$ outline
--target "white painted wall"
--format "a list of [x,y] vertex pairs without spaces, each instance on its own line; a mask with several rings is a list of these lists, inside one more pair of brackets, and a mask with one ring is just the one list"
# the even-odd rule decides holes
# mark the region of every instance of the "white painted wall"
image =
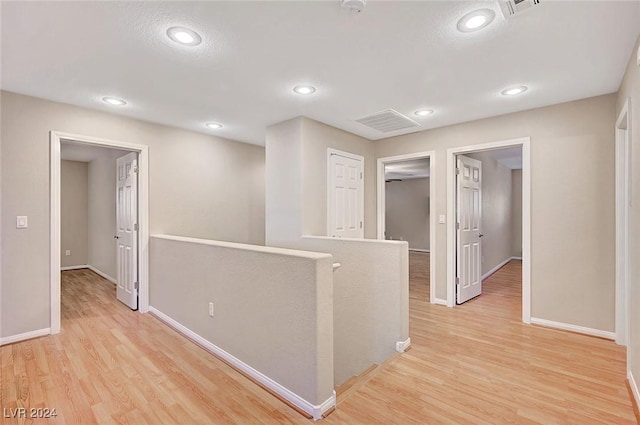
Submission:
[[511,196],[511,257],[522,257],[522,170],[511,170],[511,187],[512,189]]
[[[150,242],[150,305],[154,308],[261,373],[313,405],[318,405],[333,397],[333,304],[332,260],[330,255],[284,249],[160,235],[154,235]],[[208,302],[214,302],[214,318],[208,315]]]

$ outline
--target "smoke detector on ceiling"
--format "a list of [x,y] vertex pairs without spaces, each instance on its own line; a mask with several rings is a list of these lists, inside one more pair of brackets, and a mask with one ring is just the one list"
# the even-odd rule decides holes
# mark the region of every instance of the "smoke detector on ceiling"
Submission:
[[357,12],[362,12],[360,11],[364,10],[366,4],[366,0],[341,0],[341,7],[345,9]]
[[505,18],[509,18],[521,13],[531,8],[540,4],[540,0],[507,0],[505,1],[500,1],[500,7]]

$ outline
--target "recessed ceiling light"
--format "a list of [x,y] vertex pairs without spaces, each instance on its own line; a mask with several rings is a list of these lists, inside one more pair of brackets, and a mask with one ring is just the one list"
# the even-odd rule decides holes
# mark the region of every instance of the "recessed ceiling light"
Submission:
[[459,31],[464,32],[471,32],[479,30],[487,26],[494,20],[495,16],[495,12],[491,9],[486,9],[486,8],[470,12],[463,16],[458,22],[457,27]]
[[524,92],[528,89],[526,86],[514,86],[516,87],[511,87],[506,89],[501,92],[502,95],[507,96],[514,96],[520,94]]
[[223,125],[218,123],[213,123],[207,123],[205,124],[208,128],[213,129],[219,129],[223,127]]
[[194,31],[187,28],[181,27],[172,27],[167,30],[167,36],[172,40],[180,44],[188,46],[194,46],[198,45],[203,41],[200,35]]
[[316,91],[315,87],[311,86],[303,85],[299,85],[301,86],[295,86],[293,89],[294,92],[302,95],[306,95],[314,93]]
[[434,111],[429,109],[423,109],[415,111],[415,115],[420,116],[426,116],[430,115],[434,113]]
[[116,106],[122,106],[127,104],[127,102],[125,100],[113,97],[103,97],[102,100],[106,103]]

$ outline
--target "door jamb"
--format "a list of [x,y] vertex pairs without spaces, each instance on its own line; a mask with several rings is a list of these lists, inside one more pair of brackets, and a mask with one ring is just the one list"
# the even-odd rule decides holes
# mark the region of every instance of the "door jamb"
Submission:
[[149,168],[148,164],[149,150],[147,145],[136,144],[62,132],[51,130],[50,135],[50,324],[50,334],[56,334],[60,332],[61,321],[60,314],[61,309],[60,284],[60,245],[61,241],[60,237],[60,195],[61,183],[60,179],[61,157],[61,144],[63,140],[67,140],[86,145],[122,149],[138,152],[139,178],[138,204],[139,238],[139,313],[148,313],[149,303],[149,287],[148,283],[149,269],[148,259],[149,239]]
[[381,240],[385,240],[384,229],[385,231],[385,210],[386,206],[385,165],[390,163],[399,162],[416,159],[429,158],[430,174],[429,178],[430,194],[429,210],[430,242],[429,254],[430,258],[430,297],[429,302],[433,304],[446,304],[445,300],[440,300],[436,298],[436,286],[435,282],[436,270],[435,254],[436,248],[436,210],[435,206],[436,194],[436,174],[435,151],[425,151],[414,153],[378,158],[377,162],[377,239]]
[[457,155],[467,153],[518,146],[522,146],[522,157],[523,161],[522,176],[522,322],[531,324],[531,175],[530,136],[515,139],[451,148],[447,150],[447,283],[447,307],[453,307],[455,303],[455,266],[456,250],[455,237],[456,233],[455,224],[456,220],[455,213],[455,170],[456,166],[455,161]]
[[615,338],[616,344],[627,345],[629,341],[630,320],[629,313],[629,262],[630,258],[629,243],[631,192],[630,159],[631,145],[631,99],[627,98],[616,120],[615,133],[616,142],[615,147],[615,162],[616,190],[615,194],[616,228],[616,295]]
[[326,225],[327,227],[326,234],[329,238],[333,229],[334,221],[332,218],[331,204],[330,199],[331,195],[330,191],[333,185],[333,177],[331,167],[331,157],[336,155],[360,161],[362,169],[361,186],[360,195],[358,200],[359,204],[359,215],[362,225],[359,238],[364,238],[365,217],[364,212],[364,195],[365,189],[364,182],[365,164],[364,157],[359,155],[331,148],[327,148],[327,216]]

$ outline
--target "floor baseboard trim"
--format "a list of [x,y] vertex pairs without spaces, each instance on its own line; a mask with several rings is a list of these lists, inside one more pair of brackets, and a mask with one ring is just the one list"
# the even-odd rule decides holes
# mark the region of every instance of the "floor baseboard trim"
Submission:
[[409,248],[409,251],[411,251],[425,253],[430,253],[430,250],[428,249],[423,249]]
[[522,261],[522,257],[520,256],[513,256],[509,258],[512,260]]
[[77,265],[73,266],[69,266],[61,267],[60,270],[63,271],[68,271],[73,270],[84,269],[90,267],[87,265]]
[[150,305],[149,312],[163,322],[181,334],[202,347],[217,357],[224,361],[262,386],[296,408],[309,415],[315,420],[322,419],[324,414],[336,406],[336,394],[334,390],[332,396],[322,403],[318,405],[313,405],[288,389],[265,375],[219,347],[204,338]]
[[50,328],[44,328],[37,330],[28,332],[11,336],[0,338],[0,346],[6,345],[31,339],[48,335],[52,332]]
[[403,341],[397,341],[396,344],[396,351],[400,353],[402,353],[406,351],[410,346],[411,345],[411,341],[410,337]]
[[434,300],[433,304],[439,305],[443,305],[445,306],[447,305],[447,301],[444,299],[434,298]]
[[97,274],[109,281],[113,283],[113,284],[117,284],[117,283],[116,279],[105,273],[101,271],[95,267],[91,265],[87,265],[86,267]]
[[531,324],[552,328],[574,332],[602,338],[611,340],[615,340],[615,333],[613,332],[590,328],[586,327],[543,319],[531,317]]
[[640,424],[640,392],[637,385],[632,372],[629,369],[627,372],[627,383],[630,390],[631,400],[633,405],[634,411],[635,417],[636,415],[636,419]]
[[484,280],[496,272],[514,258],[512,257],[508,257],[486,273],[481,276],[481,280],[483,281]]

